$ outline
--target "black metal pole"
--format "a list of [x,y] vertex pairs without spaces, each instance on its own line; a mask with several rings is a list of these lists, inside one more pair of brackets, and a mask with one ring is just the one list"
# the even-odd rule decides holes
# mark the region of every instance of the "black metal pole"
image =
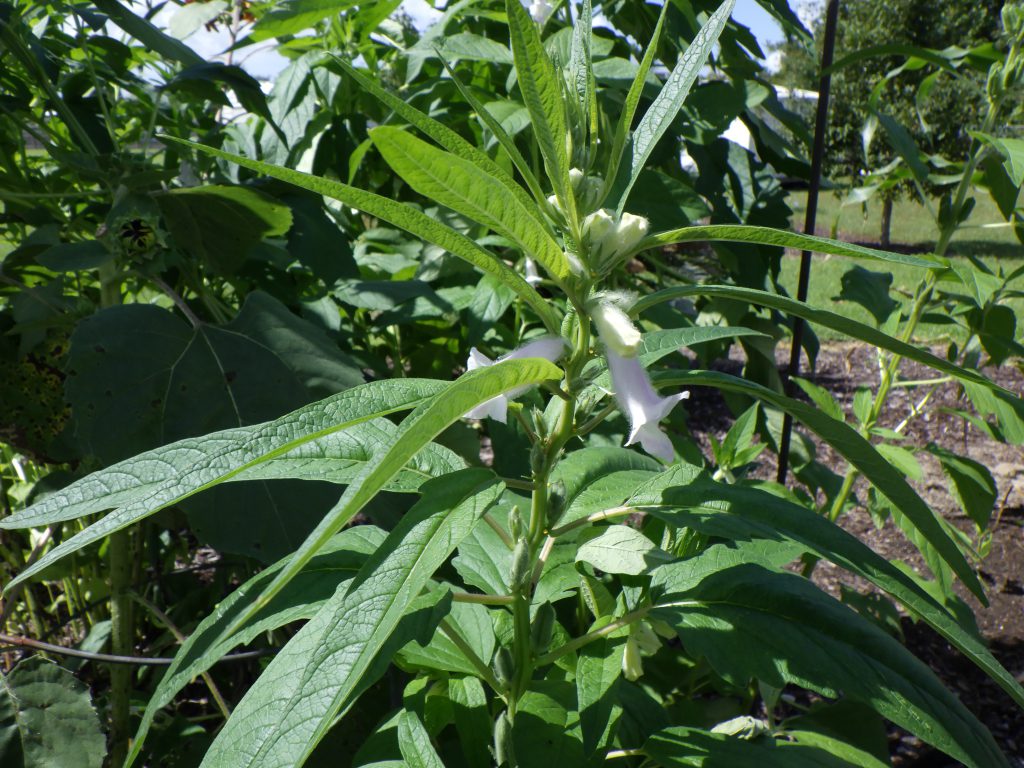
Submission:
[[[811,175],[805,215],[804,234],[815,234],[818,198],[819,194],[827,124],[831,78],[830,68],[833,62],[838,16],[838,0],[828,0],[826,15],[818,94],[814,139],[811,162]],[[794,317],[792,344],[788,371],[786,375],[786,388],[788,393],[792,395],[792,384],[788,377],[799,375],[801,350],[804,330],[804,319]],[[790,446],[793,424],[792,415],[785,413],[779,449],[778,482],[785,483],[788,471]],[[811,262],[811,251],[804,250],[801,255],[797,299],[802,302],[807,299]]]

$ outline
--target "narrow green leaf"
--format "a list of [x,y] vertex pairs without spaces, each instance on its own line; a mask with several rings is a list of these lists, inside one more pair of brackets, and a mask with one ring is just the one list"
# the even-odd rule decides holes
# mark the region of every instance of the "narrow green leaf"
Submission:
[[398,725],[398,743],[403,758],[408,768],[446,768],[431,743],[430,737],[416,713],[411,711],[404,711],[399,714]]
[[297,34],[356,5],[358,0],[283,0],[262,15],[250,34],[252,40],[257,41]]
[[420,502],[407,513],[360,571],[349,589],[339,589],[275,658],[243,698],[209,750],[202,764],[203,768],[282,768],[301,765],[330,727],[338,713],[350,706],[373,659],[433,574],[503,490],[488,471],[468,469],[433,481]]
[[713,48],[729,19],[736,0],[726,0],[711,16],[679,59],[660,92],[641,120],[633,134],[630,167],[622,169],[629,175],[624,190],[617,202],[617,210],[622,211],[632,188],[640,174],[644,169],[652,152],[675,118],[689,91],[712,52]]
[[465,86],[446,60],[444,63],[450,77],[479,119],[491,132],[512,161],[523,178],[535,200],[535,205],[540,205],[542,201],[546,201],[546,197],[529,163],[523,156],[512,138],[487,107],[475,97],[469,87]]
[[386,534],[374,526],[363,525],[345,530],[332,539],[308,564],[304,570],[240,631],[225,641],[217,642],[225,628],[258,597],[277,571],[287,563],[287,557],[251,578],[227,597],[199,625],[181,647],[148,702],[133,743],[126,767],[132,764],[140,752],[147,734],[160,709],[168,705],[181,690],[236,646],[246,644],[265,633],[295,621],[311,619],[341,585],[347,585],[371,555],[383,544]]
[[534,135],[546,164],[548,174],[559,202],[571,222],[576,220],[575,198],[569,178],[570,162],[570,137],[562,91],[559,82],[560,75],[556,70],[541,41],[538,29],[519,0],[506,0],[510,38],[518,81],[523,100],[530,114]]
[[845,697],[868,704],[880,714],[972,768],[992,768],[1009,765],[985,727],[939,681],[931,670],[879,627],[819,590],[812,582],[787,572],[772,572],[758,565],[743,563],[722,568],[718,558],[699,556],[656,569],[651,585],[659,594],[653,615],[671,624],[691,654],[703,656],[728,681],[743,686],[753,677],[780,689],[790,682],[831,698]]
[[573,26],[568,69],[578,105],[578,113],[586,117],[586,125],[592,148],[596,145],[597,117],[596,84],[592,64],[593,13],[591,0],[583,0],[582,8],[579,17]]
[[562,378],[561,369],[541,358],[527,358],[506,361],[468,372],[451,384],[440,394],[421,405],[403,421],[388,450],[379,452],[369,461],[361,474],[347,489],[341,498],[296,552],[288,565],[281,571],[255,605],[237,622],[236,627],[244,624],[299,572],[316,552],[336,533],[354,517],[418,451],[452,423],[477,406],[504,392],[521,387]]
[[675,387],[691,385],[710,386],[728,391],[738,392],[764,401],[792,415],[829,444],[855,467],[904,514],[949,565],[966,586],[986,605],[987,600],[977,576],[958,547],[935,517],[934,513],[908,484],[900,472],[894,468],[852,427],[836,420],[814,407],[780,394],[763,386],[726,374],[709,371],[688,371],[658,375],[655,379],[657,385]]
[[634,253],[684,242],[742,242],[806,250],[827,254],[869,259],[923,268],[943,267],[943,262],[936,257],[926,255],[914,256],[887,252],[831,239],[779,230],[766,227],[743,225],[704,225],[687,227],[656,234],[647,238],[638,245]]
[[813,307],[805,303],[764,291],[730,285],[702,285],[668,288],[642,298],[633,306],[631,313],[639,314],[662,302],[692,296],[707,296],[724,298],[772,308],[834,330],[878,348],[918,362],[963,381],[981,385],[991,390],[1004,401],[1021,403],[1021,398],[976,372],[959,366],[926,350],[904,342],[875,328],[827,310]]
[[[249,467],[229,481],[292,479],[326,481],[346,486],[354,481],[374,454],[390,445],[399,427],[382,417],[350,427],[343,431],[324,436],[295,448],[286,454]],[[386,491],[401,493],[415,493],[426,480],[466,467],[466,462],[451,450],[435,443],[429,443],[384,487]]]
[[[375,97],[397,114],[450,152],[470,162],[480,169],[500,180],[538,220],[543,222],[543,218],[537,210],[536,205],[514,179],[485,153],[471,144],[454,131],[381,87],[377,81],[368,77],[345,61],[339,58],[334,58],[338,65],[366,91]],[[461,89],[461,85],[452,74],[452,78]],[[446,38],[446,44],[451,42],[452,38]]]
[[624,102],[621,114],[617,123],[605,176],[605,194],[610,190],[616,179],[635,115],[657,48],[669,4],[664,2],[653,33]]
[[384,220],[444,249],[491,275],[509,287],[533,309],[551,332],[557,332],[561,323],[550,304],[516,272],[496,256],[455,230],[411,207],[348,185],[255,160],[200,144],[161,134],[162,139],[179,143],[324,196],[332,198]]
[[96,0],[93,4],[125,32],[150,50],[169,60],[178,62],[186,66],[192,66],[204,64],[206,60],[182,42],[165,34],[147,20],[137,15],[116,0]]
[[741,541],[756,538],[772,541],[787,539],[803,546],[813,553],[870,582],[890,595],[927,623],[997,682],[1017,703],[1024,707],[1024,690],[977,637],[963,628],[959,621],[927,594],[913,579],[851,534],[811,510],[770,493],[752,488],[714,482],[704,470],[687,464],[678,464],[638,488],[626,504],[641,508],[677,527],[692,527],[713,536]]
[[472,163],[428,144],[400,129],[382,125],[369,131],[371,139],[390,167],[417,192],[470,218],[513,240],[528,254],[542,264],[557,282],[563,282],[570,274],[569,264],[562,250],[531,210],[530,204],[525,204],[502,183]]
[[960,456],[933,443],[928,446],[927,450],[938,459],[944,473],[948,478],[950,492],[970,519],[982,530],[988,526],[998,495],[998,488],[988,468],[983,464],[968,457]]
[[429,380],[399,379],[364,384],[270,422],[249,428],[232,429],[199,438],[191,438],[150,451],[92,474],[0,522],[2,528],[38,527],[113,508],[111,513],[52,549],[8,584],[5,589],[24,581],[63,557],[205,489],[235,477],[255,465],[286,454],[305,443],[365,421],[397,411],[409,409],[444,390],[446,383]]

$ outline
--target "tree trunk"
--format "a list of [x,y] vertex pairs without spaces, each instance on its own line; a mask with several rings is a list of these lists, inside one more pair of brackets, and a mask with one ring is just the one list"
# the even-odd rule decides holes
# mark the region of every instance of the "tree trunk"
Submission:
[[883,202],[883,206],[881,216],[881,221],[880,244],[881,248],[886,249],[890,247],[891,222],[892,218],[893,204],[892,198],[886,197]]

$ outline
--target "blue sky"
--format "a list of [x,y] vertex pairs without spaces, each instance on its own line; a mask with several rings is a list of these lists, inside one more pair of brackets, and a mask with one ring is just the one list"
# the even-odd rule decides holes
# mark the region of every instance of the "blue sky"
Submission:
[[[756,0],[738,0],[733,16],[739,22],[749,27],[765,49],[769,43],[782,39],[781,31],[770,15],[759,6]],[[263,44],[256,50],[243,51],[238,60],[250,73],[257,77],[271,78],[284,67],[286,61],[272,50],[272,44]],[[206,58],[212,59],[221,55],[229,42],[223,26],[218,32],[211,32],[201,29],[187,38],[187,43]],[[405,0],[401,6],[414,18],[421,21],[425,26],[439,14],[423,0]],[[172,4],[167,4],[164,11],[157,15],[157,23],[166,26],[177,7]]]

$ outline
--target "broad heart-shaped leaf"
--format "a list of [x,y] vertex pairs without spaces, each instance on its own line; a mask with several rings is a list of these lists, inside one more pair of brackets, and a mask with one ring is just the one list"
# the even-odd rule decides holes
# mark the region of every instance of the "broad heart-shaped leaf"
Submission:
[[659,765],[668,768],[829,768],[856,767],[825,751],[809,745],[763,736],[750,740],[688,727],[675,727],[660,731],[650,736],[642,751]]
[[398,737],[399,747],[405,764],[410,768],[446,768],[431,743],[430,737],[416,713],[411,711],[404,711],[399,714],[398,725]]
[[276,577],[252,612],[261,607],[297,573],[320,547],[352,519],[417,452],[451,424],[474,408],[499,394],[522,387],[562,378],[562,371],[550,362],[539,357],[504,361],[468,372],[451,384],[439,395],[421,405],[403,421],[390,447],[374,456],[357,479],[348,487],[343,496],[296,552],[291,561]]
[[418,379],[399,379],[367,383],[264,424],[246,428],[231,429],[199,438],[190,438],[148,452],[90,475],[1,521],[0,528],[39,527],[114,508],[113,512],[57,546],[19,574],[5,589],[30,577],[61,558],[192,495],[227,480],[260,463],[286,454],[303,444],[373,418],[412,408],[445,389],[446,382]]
[[164,443],[225,428],[261,422],[305,404],[309,398],[300,380],[277,354],[228,325],[193,328],[173,314],[154,305],[132,304],[108,308],[80,322],[72,336],[67,368],[66,397],[72,407],[75,436],[84,451],[108,464]]
[[734,564],[715,557],[699,556],[655,569],[651,585],[658,595],[652,615],[671,624],[690,653],[705,657],[720,675],[735,684],[744,685],[753,677],[779,689],[790,682],[834,699],[841,696],[865,703],[890,720],[972,768],[992,768],[1009,765],[985,727],[940,683],[931,670],[879,627],[827,595],[806,579],[747,563]]
[[62,667],[34,656],[21,662],[5,675],[0,675],[0,763],[6,768],[102,768],[106,751],[105,738],[96,712],[90,700],[88,688]]
[[186,685],[205,671],[237,645],[247,644],[264,633],[295,621],[311,619],[342,583],[354,577],[369,556],[381,546],[387,534],[375,526],[364,525],[347,529],[332,539],[282,592],[245,627],[226,641],[216,642],[224,628],[257,597],[285,562],[280,562],[251,578],[219,604],[215,610],[203,620],[181,647],[149,700],[134,740],[127,764],[131,764],[140,752],[149,729],[161,708],[167,706]]
[[814,407],[780,394],[763,386],[726,374],[709,371],[689,371],[655,375],[655,383],[660,386],[675,387],[694,385],[715,387],[727,391],[738,392],[764,401],[790,414],[818,435],[855,467],[904,514],[964,583],[983,603],[987,604],[983,589],[976,574],[955,542],[951,539],[930,508],[907,483],[902,474],[880,455],[871,444],[849,425],[836,420]]
[[616,202],[619,212],[623,209],[633,186],[658,142],[669,128],[711,53],[732,12],[736,0],[726,0],[710,17],[681,56],[662,89],[633,132],[629,167],[623,166],[620,173],[627,174],[623,192]]
[[200,144],[168,136],[160,136],[164,140],[175,142],[237,164],[249,169],[339,201],[388,222],[444,249],[491,275],[509,287],[533,309],[551,333],[557,333],[560,323],[553,309],[526,280],[494,254],[486,250],[464,235],[412,207],[348,185],[255,160]]
[[204,758],[203,768],[254,766],[264,768],[300,766],[329,728],[337,714],[353,703],[360,681],[376,655],[420,591],[503,489],[490,472],[469,468],[431,482],[419,503],[405,516],[359,572],[349,589],[340,589],[293,638],[245,695]]
[[560,83],[561,73],[557,72],[541,41],[538,28],[518,0],[506,0],[510,39],[517,79],[524,103],[529,113],[534,136],[546,165],[547,173],[559,202],[571,221],[576,220],[575,201],[569,176],[571,157],[570,136]]
[[370,138],[390,167],[417,192],[471,219],[516,242],[526,254],[536,259],[551,275],[556,282],[563,282],[570,274],[569,263],[561,248],[537,217],[532,205],[511,192],[505,184],[473,163],[426,143],[404,130],[388,126],[382,126],[370,130]]
[[722,285],[701,285],[668,288],[640,299],[631,309],[632,314],[639,314],[662,302],[693,296],[707,296],[745,302],[778,310],[839,332],[868,344],[920,363],[965,382],[981,385],[993,391],[999,399],[1019,409],[1024,408],[1024,400],[975,371],[958,366],[925,350],[897,339],[875,328],[827,310],[813,307],[805,303],[764,291],[736,286]]
[[642,509],[678,527],[690,527],[710,535],[741,542],[749,540],[790,541],[799,543],[815,554],[867,580],[901,602],[909,610],[927,623],[995,680],[1020,706],[1024,707],[1024,690],[975,635],[963,628],[958,621],[904,573],[851,534],[808,509],[768,492],[752,488],[714,482],[705,471],[692,465],[678,464],[638,488],[626,504]]
[[323,397],[364,382],[358,364],[338,350],[321,330],[293,314],[277,300],[259,291],[250,293],[237,317],[223,326],[201,325],[195,329],[174,315],[153,305],[133,304],[108,308],[80,322],[72,336],[67,367],[66,396],[73,409],[75,434],[83,449],[107,464],[161,444],[233,426],[242,426],[264,421],[301,406],[318,396]]
[[292,226],[292,215],[288,206],[259,191],[239,186],[219,186],[215,185],[177,189],[154,196],[176,245],[193,256],[218,274],[229,275],[237,270],[246,258],[249,249],[265,237],[283,236]]
[[944,262],[937,257],[924,255],[916,256],[893,253],[820,237],[795,233],[766,227],[746,225],[699,225],[663,232],[650,236],[639,243],[634,252],[686,242],[734,242],[758,244],[806,250],[821,253],[888,262],[923,268],[944,267]]

